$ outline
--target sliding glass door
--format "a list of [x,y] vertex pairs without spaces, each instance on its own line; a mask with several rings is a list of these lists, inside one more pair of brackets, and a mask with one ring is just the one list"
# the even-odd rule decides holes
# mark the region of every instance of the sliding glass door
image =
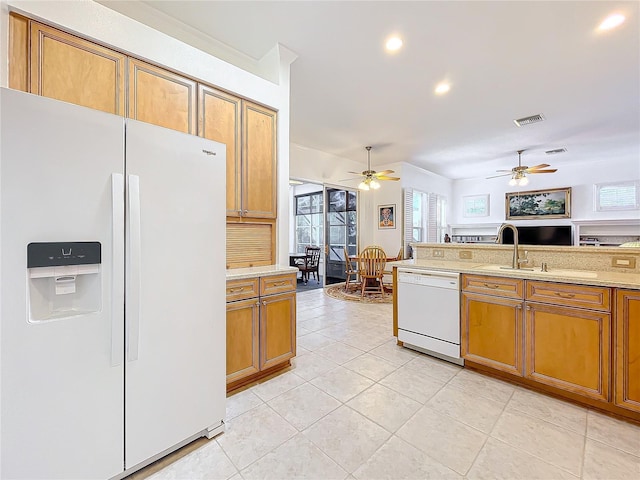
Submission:
[[325,186],[325,255],[325,285],[341,282],[344,282],[346,277],[345,270],[346,264],[344,250],[346,246],[349,255],[357,255],[357,190]]

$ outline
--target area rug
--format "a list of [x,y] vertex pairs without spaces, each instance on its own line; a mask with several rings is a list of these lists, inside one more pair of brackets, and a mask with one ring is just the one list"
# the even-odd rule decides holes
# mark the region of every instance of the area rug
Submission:
[[349,292],[345,292],[344,287],[344,283],[339,283],[326,287],[324,290],[326,295],[330,296],[330,297],[342,300],[364,303],[387,303],[389,304],[393,302],[393,294],[390,292],[385,293],[384,298],[378,293],[365,293],[364,297],[360,295],[360,290],[351,289]]

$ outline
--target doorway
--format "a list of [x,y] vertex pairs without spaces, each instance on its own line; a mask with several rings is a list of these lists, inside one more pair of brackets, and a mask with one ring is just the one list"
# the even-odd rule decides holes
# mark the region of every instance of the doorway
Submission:
[[346,246],[349,255],[357,255],[357,190],[325,186],[325,222],[325,285],[344,282],[346,278],[346,261],[344,251]]
[[320,283],[313,279],[305,285],[299,280],[298,285],[301,291],[345,281],[346,262],[344,256],[344,246],[348,249],[349,255],[357,255],[357,190],[294,180],[290,180],[290,264],[293,265],[297,255],[304,254],[306,246],[313,245],[321,246],[323,252],[319,268]]

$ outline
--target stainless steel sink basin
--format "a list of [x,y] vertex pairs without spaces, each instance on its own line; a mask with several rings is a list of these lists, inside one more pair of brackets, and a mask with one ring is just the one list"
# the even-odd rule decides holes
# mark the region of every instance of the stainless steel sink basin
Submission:
[[597,278],[597,272],[576,270],[560,269],[548,269],[548,271],[541,271],[539,266],[537,269],[528,268],[514,269],[508,266],[488,264],[490,265],[481,265],[473,268],[477,270],[488,271],[510,271],[515,272],[520,271],[529,274],[539,275],[545,277],[585,278]]

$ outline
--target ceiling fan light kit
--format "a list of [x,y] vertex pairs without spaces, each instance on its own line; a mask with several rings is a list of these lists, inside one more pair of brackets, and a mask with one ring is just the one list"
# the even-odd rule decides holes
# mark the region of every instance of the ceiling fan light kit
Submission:
[[494,178],[504,176],[512,176],[508,183],[511,186],[523,186],[528,185],[529,181],[527,174],[549,173],[553,173],[557,171],[557,169],[546,169],[551,165],[545,164],[541,164],[531,167],[521,165],[521,155],[525,150],[518,150],[518,166],[508,170],[498,170],[498,172],[508,172],[492,176],[486,178]]
[[388,180],[397,181],[401,179],[397,177],[389,177],[388,175],[395,172],[392,170],[386,170],[379,172],[373,171],[371,168],[370,152],[372,148],[371,146],[366,146],[367,154],[367,170],[360,172],[348,172],[363,176],[364,178],[358,186],[358,189],[363,191],[376,190],[380,188],[379,180]]

